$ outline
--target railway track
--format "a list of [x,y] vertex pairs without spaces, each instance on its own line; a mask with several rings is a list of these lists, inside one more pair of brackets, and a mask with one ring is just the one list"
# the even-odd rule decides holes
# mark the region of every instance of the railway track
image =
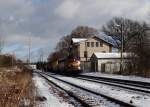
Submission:
[[97,77],[84,75],[80,75],[77,77],[76,78],[89,81],[103,84],[114,86],[127,89],[135,91],[142,92],[150,94],[150,83],[137,81],[124,80],[120,79],[109,78],[103,77]]
[[[92,91],[88,89],[74,84],[63,80],[49,74],[45,73],[41,73],[39,74],[47,80],[51,82],[53,81],[51,81],[47,78],[50,77],[61,82],[69,85],[79,89],[80,90],[85,91],[85,92],[93,94],[93,95],[103,97],[105,99],[107,99],[107,101],[115,103],[115,104],[120,106],[123,107],[135,107],[135,106],[129,103],[122,101],[118,99],[116,99],[106,95],[93,91]],[[68,92],[67,90],[63,89],[64,90],[68,93],[73,97],[75,97],[76,100],[77,98],[77,102],[78,101],[85,107],[90,107],[94,106],[93,102],[95,101],[89,100],[89,97],[87,100],[79,98],[78,97],[77,95],[76,97],[77,92],[74,94],[72,93],[74,92]],[[62,89],[62,87],[60,86],[53,82],[54,84],[56,84],[56,86]]]
[[79,98],[74,94],[72,92],[68,91],[60,86],[58,85],[54,82],[50,80],[45,76],[40,73],[37,73],[40,75],[49,82],[61,90],[68,94],[71,98],[75,99],[78,103],[78,106],[83,107],[92,107],[90,105],[84,102],[84,101]]

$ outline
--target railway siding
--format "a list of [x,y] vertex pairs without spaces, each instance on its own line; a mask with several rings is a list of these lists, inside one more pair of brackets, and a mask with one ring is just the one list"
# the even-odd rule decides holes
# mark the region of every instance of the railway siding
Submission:
[[148,104],[150,103],[150,95],[148,94],[137,93],[132,91],[130,91],[126,89],[117,88],[110,86],[98,83],[91,82],[83,80],[77,79],[77,77],[73,78],[75,77],[68,77],[56,75],[56,77],[60,79],[68,82],[90,90],[94,91],[98,93],[102,93],[103,94],[111,97],[114,98],[118,99],[124,102],[126,102],[132,105],[143,107],[144,107]]
[[77,77],[79,79],[93,82],[98,83],[104,84],[108,85],[122,88],[132,90],[130,91],[135,91],[147,94],[150,94],[150,87],[147,85],[146,87],[145,85],[141,83],[142,84],[137,84],[133,82],[133,83],[120,82],[119,80],[117,81],[118,80],[113,81],[113,79],[111,80],[107,80],[107,78],[105,79],[99,79],[92,77],[84,77],[86,76],[81,77],[83,76],[79,77],[81,76]]

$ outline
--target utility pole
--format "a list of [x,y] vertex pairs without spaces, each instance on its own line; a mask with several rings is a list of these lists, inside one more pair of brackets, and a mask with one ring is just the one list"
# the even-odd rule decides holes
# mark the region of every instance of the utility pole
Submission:
[[43,66],[44,56],[43,48],[42,48],[40,49],[39,50],[39,69],[43,70]]
[[120,34],[121,38],[121,46],[120,49],[121,47],[120,52],[120,73],[119,71],[120,75],[123,71],[123,59],[124,45],[124,19],[122,19],[121,25],[117,25],[114,27],[120,27],[121,36]]
[[120,75],[123,71],[123,58],[124,44],[124,32],[123,34],[124,30],[124,19],[123,22],[121,24],[121,57],[120,70]]
[[31,59],[31,37],[29,37],[28,46],[28,63],[30,63]]
[[44,57],[43,59],[44,56],[44,53],[42,48],[40,51],[40,62],[44,63],[43,62]]

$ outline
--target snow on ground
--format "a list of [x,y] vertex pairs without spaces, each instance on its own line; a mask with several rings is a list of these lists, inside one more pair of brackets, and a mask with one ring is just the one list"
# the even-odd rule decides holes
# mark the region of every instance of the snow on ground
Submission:
[[60,101],[60,99],[55,96],[54,97],[54,93],[53,95],[50,89],[52,87],[44,80],[46,79],[44,79],[38,75],[36,74],[34,74],[33,80],[35,84],[36,92],[36,96],[44,97],[45,101],[37,101],[36,103],[36,107],[73,107],[72,105],[67,103],[68,102],[64,102]]
[[95,73],[83,73],[80,75],[86,75],[91,76],[102,77],[113,78],[120,79],[129,80],[138,81],[149,82],[150,84],[150,78],[146,78],[137,76],[126,76],[114,74],[108,74],[97,72],[93,72]]
[[56,75],[56,77],[72,83],[78,85],[82,87],[84,87],[93,91],[105,94],[105,95],[110,96],[114,98],[119,99],[126,102],[133,104],[136,106],[141,107],[147,107],[147,105],[150,105],[150,95],[144,95],[140,93],[139,94],[137,93],[133,93],[135,92],[125,90],[120,88],[106,85],[98,83],[91,82],[87,81],[74,78],[70,77],[66,77],[58,75]]
[[[77,88],[75,88],[75,87],[64,83],[59,81],[60,80],[57,80],[46,75],[44,76],[49,79],[51,81],[52,81],[58,85],[62,87],[69,92],[73,93],[77,96],[83,100],[84,98],[84,100],[87,104],[91,104],[92,103],[88,101],[92,101],[94,104],[95,105],[90,107],[120,107],[120,105],[116,104],[113,102],[109,101],[106,99],[100,96],[98,96],[94,94],[87,92],[83,90],[81,90]],[[79,107],[78,105],[77,107]]]

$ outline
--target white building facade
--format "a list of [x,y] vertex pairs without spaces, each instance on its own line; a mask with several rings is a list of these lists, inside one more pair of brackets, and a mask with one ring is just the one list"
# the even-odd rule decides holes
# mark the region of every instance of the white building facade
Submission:
[[[120,71],[121,55],[120,53],[94,53],[91,58],[91,70],[95,72],[99,72],[112,73],[118,73]],[[127,60],[128,62],[128,55],[127,53],[123,53],[123,59],[124,65]]]

